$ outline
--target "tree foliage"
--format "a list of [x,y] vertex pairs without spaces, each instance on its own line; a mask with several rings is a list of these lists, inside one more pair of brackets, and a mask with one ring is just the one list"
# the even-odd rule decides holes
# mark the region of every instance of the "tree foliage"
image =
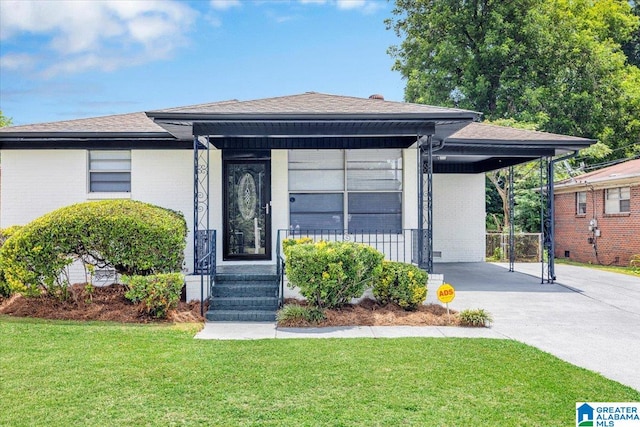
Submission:
[[3,114],[2,110],[0,110],[0,128],[10,126],[12,123],[12,119],[8,117]]
[[[576,163],[593,164],[597,162],[640,155],[640,68],[640,7],[636,1],[616,0],[396,0],[393,16],[385,22],[403,40],[388,51],[396,60],[394,67],[406,79],[405,100],[413,102],[464,108],[483,112],[486,119],[497,124],[598,139],[598,144],[582,152]],[[540,185],[537,167],[519,166],[515,168],[516,206],[516,227],[524,231],[535,231],[539,223],[538,195],[531,189]],[[507,170],[488,174],[488,224],[500,229],[509,223],[506,213]]]
[[390,47],[390,54],[396,58],[395,67],[407,81],[405,93],[406,101],[459,107],[483,112],[488,120],[511,119],[520,122],[535,123],[539,130],[598,139],[613,149],[622,148],[615,155],[622,157],[634,152],[640,130],[640,70],[630,63],[622,48],[638,38],[639,20],[626,0],[528,0],[512,1],[490,0],[396,0],[395,16],[386,22],[403,40],[399,46]]

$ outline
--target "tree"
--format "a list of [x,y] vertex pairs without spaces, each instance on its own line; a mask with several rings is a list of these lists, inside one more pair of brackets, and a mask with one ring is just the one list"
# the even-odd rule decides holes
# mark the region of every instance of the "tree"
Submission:
[[12,123],[12,119],[8,117],[4,116],[4,115],[1,109],[0,112],[0,128],[10,126]]
[[[396,0],[393,16],[385,22],[402,40],[401,45],[390,47],[389,52],[396,60],[394,67],[407,81],[405,96],[406,101],[464,108],[483,112],[485,118],[498,124],[573,135],[601,141],[582,154],[579,161],[587,163],[633,156],[640,153],[640,69],[634,65],[634,53],[640,51],[640,24],[638,3],[622,0]],[[516,226],[525,232],[539,229],[539,208],[536,204],[539,197],[531,188],[539,186],[538,167],[516,166]],[[501,170],[488,174],[488,204],[499,228],[507,225],[507,170]],[[502,215],[496,212],[498,203],[502,205]]]
[[628,62],[621,45],[635,40],[640,23],[627,0],[530,0],[512,1],[490,0],[397,0],[393,18],[387,20],[387,26],[403,39],[401,45],[391,47],[389,51],[396,60],[394,67],[407,79],[405,97],[407,101],[460,107],[483,112],[488,120],[505,119],[535,123],[540,130],[598,139],[615,151],[614,156],[623,157],[632,153],[640,130],[640,70]]

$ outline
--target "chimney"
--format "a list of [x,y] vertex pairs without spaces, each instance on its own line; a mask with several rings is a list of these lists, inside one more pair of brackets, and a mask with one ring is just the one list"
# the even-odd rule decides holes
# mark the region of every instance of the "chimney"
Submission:
[[380,94],[372,94],[374,95],[370,95],[369,98],[370,99],[384,100],[384,96]]

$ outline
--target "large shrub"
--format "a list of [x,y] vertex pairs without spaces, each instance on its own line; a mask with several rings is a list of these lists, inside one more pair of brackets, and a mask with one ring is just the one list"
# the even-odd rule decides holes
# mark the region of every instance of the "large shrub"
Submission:
[[0,269],[6,283],[12,291],[21,291],[31,295],[38,294],[42,288],[51,291],[58,287],[67,285],[61,275],[67,266],[77,259],[81,259],[84,263],[99,266],[110,266],[120,273],[142,275],[180,271],[182,266],[187,230],[183,216],[176,212],[145,203],[128,200],[108,200],[76,204],[53,211],[33,221],[15,232],[0,249]]
[[319,308],[326,308],[337,307],[348,303],[351,299],[361,297],[367,287],[372,286],[382,269],[383,254],[371,247],[361,244],[350,242],[325,242],[311,243],[307,241],[287,240],[283,245],[286,258],[286,271],[290,287],[298,287],[301,293],[307,300],[309,304]]
[[168,273],[146,276],[123,276],[123,282],[127,288],[125,297],[134,303],[139,303],[143,312],[157,318],[166,318],[169,311],[176,308],[180,297],[184,282],[184,276],[180,273]]
[[[0,229],[0,248],[3,246],[7,239],[13,235],[17,231],[23,227],[19,226],[12,226],[4,229]],[[7,297],[11,295],[11,290],[4,278],[3,272],[0,267],[0,296]]]
[[399,262],[383,261],[382,272],[379,279],[374,285],[373,290],[373,295],[380,303],[385,304],[392,302],[407,310],[414,310],[425,301],[427,293],[427,282],[428,276],[426,272],[413,265]]

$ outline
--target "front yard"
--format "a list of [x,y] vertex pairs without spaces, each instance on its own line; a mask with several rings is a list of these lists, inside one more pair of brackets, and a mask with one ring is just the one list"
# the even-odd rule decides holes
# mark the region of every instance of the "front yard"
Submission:
[[80,425],[315,425],[430,425],[449,426],[472,425],[512,426],[529,425],[564,426],[575,423],[575,403],[583,401],[639,401],[640,393],[515,341],[479,339],[346,339],[238,341],[201,341],[192,339],[197,325],[129,325],[97,322],[83,323],[0,317],[0,425],[38,425],[57,426]]

